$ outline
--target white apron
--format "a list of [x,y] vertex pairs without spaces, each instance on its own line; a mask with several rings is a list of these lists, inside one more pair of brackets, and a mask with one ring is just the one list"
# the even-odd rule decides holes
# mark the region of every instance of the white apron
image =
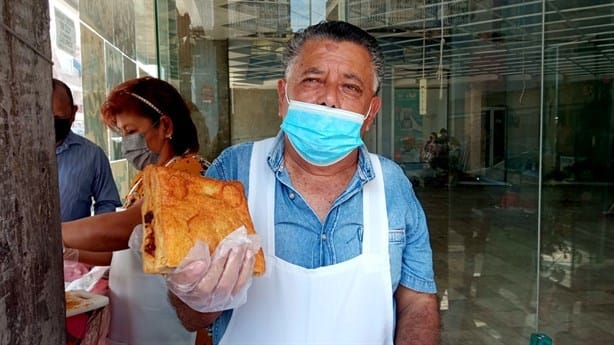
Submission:
[[141,259],[132,249],[113,252],[109,280],[111,319],[111,323],[106,345],[194,345],[196,333],[188,332],[180,323],[173,308],[168,300],[166,284],[162,275],[147,274],[143,273]]
[[274,139],[268,139],[254,144],[250,168],[249,195],[249,207],[256,229],[263,239],[263,249],[266,256],[266,273],[264,277],[255,278],[248,292],[248,302],[235,310],[220,344],[393,344],[393,311],[388,242],[388,224],[383,181],[379,159],[373,154],[371,158],[376,178],[365,185],[363,191],[363,213],[364,229],[362,254],[343,263],[312,269],[308,269],[283,261],[275,256],[274,207],[275,177],[267,164],[267,156]]
[[[168,299],[166,284],[164,279],[161,275],[144,273],[142,267],[142,260],[138,253],[131,249],[125,249],[113,253],[109,277],[109,283],[111,318],[109,333],[107,337],[107,345],[195,345],[196,333],[187,331],[182,325]],[[176,160],[176,155],[163,166],[167,167]],[[132,188],[128,195],[130,195],[142,181],[142,178]]]

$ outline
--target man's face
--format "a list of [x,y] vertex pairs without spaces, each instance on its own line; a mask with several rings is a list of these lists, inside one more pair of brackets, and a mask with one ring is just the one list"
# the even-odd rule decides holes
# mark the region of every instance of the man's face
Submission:
[[76,106],[71,105],[70,100],[64,89],[60,88],[55,88],[53,91],[52,109],[55,122],[56,147],[62,143],[68,133],[73,122],[74,122],[76,110]]
[[63,119],[69,119],[72,123],[74,120],[76,110],[71,106],[70,101],[64,90],[60,88],[53,89],[53,112],[54,118]]
[[305,43],[290,70],[287,79],[278,81],[278,99],[280,116],[285,116],[288,106],[286,99],[286,91],[289,99],[348,110],[367,116],[363,125],[363,132],[369,129],[381,105],[381,99],[374,94],[375,76],[370,54],[367,49],[357,44],[349,42],[337,42],[330,40],[310,40]]

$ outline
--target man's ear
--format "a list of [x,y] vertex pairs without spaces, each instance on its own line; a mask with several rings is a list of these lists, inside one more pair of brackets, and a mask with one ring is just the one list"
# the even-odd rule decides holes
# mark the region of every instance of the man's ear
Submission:
[[77,105],[73,105],[71,111],[71,123],[74,122],[76,115],[77,110],[78,112],[78,107]]
[[371,101],[371,104],[369,112],[366,116],[365,120],[364,120],[361,132],[363,134],[368,131],[375,120],[376,117],[381,107],[381,98],[378,96],[374,96]]

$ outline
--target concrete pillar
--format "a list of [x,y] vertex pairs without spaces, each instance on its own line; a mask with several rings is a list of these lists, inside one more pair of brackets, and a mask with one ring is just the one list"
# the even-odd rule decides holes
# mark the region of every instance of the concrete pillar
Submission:
[[59,206],[51,99],[51,54],[49,32],[49,10],[47,1],[24,0],[20,1],[0,0],[0,226],[0,344],[65,344],[65,323]]
[[191,53],[192,61],[192,70],[190,88],[192,97],[186,97],[190,94],[186,90],[182,93],[192,108],[192,117],[197,127],[201,154],[210,160],[214,159],[225,148],[231,144],[230,117],[230,96],[228,56],[228,40],[196,39]]

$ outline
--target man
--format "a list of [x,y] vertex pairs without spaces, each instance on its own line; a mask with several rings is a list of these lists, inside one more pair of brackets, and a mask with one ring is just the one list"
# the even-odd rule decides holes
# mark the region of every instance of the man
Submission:
[[[246,186],[251,214],[266,257],[267,273],[245,284],[241,272],[253,268],[253,252],[240,245],[225,254],[216,250],[209,265],[196,265],[198,260],[185,263],[182,270],[168,276],[167,281],[178,316],[187,329],[197,329],[210,325],[215,344],[313,344],[437,344],[439,337],[439,319],[429,237],[424,214],[409,182],[399,167],[389,159],[369,154],[360,137],[372,124],[382,102],[377,95],[383,76],[383,55],[374,38],[359,28],[344,22],[323,22],[301,31],[289,42],[284,56],[285,78],[277,83],[279,114],[283,119],[280,135],[274,138],[255,143],[244,143],[225,150],[213,163],[206,174],[210,177],[239,180]],[[240,292],[249,287],[244,305]]]
[[61,220],[64,222],[90,216],[93,204],[95,214],[114,212],[117,207],[121,206],[120,198],[112,174],[108,158],[100,147],[85,138],[78,135],[71,131],[71,126],[74,121],[77,108],[74,104],[71,91],[67,85],[57,79],[53,79],[53,112],[55,128],[56,155],[57,161],[61,211]]
[[[113,178],[109,161],[102,149],[91,141],[72,132],[71,128],[78,107],[74,103],[71,90],[65,83],[54,78],[52,82],[53,87],[52,98],[55,133],[56,153],[60,199],[61,222],[65,222],[91,216],[92,204],[95,214],[114,212],[116,207],[122,206],[118,191]],[[77,259],[81,262],[93,265],[110,265],[112,253],[97,253],[79,250],[71,260]]]

